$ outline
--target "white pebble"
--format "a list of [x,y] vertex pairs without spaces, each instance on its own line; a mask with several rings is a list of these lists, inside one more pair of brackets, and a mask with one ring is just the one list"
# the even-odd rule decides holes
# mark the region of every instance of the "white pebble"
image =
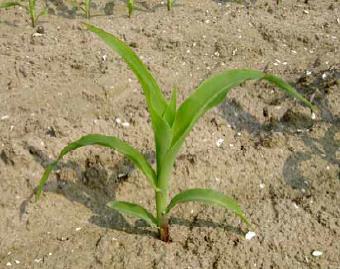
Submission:
[[122,122],[120,118],[116,118],[116,120],[115,120],[117,124],[121,124],[121,122]]
[[304,15],[305,14],[309,14],[309,11],[307,10],[303,10]]
[[220,146],[224,143],[224,139],[223,138],[219,138],[216,142],[216,146],[218,147],[222,147]]
[[315,120],[316,118],[316,114],[313,112],[311,115],[312,120]]
[[9,118],[9,115],[4,115],[6,116],[2,116],[1,119],[1,120],[5,120]]
[[51,256],[53,254],[51,252],[47,255]]
[[78,227],[74,230],[79,231],[83,228],[79,227]]
[[308,76],[312,74],[312,72],[307,70],[306,73],[307,77]]
[[322,255],[323,253],[321,251],[315,250],[312,252],[312,254],[314,257],[318,257]]
[[7,261],[6,266],[12,266],[12,265],[9,261],[8,263]]
[[15,260],[16,265],[17,264],[20,264],[20,261],[19,260]]
[[34,262],[39,263],[43,260],[40,258],[38,259],[34,259]]
[[260,186],[260,189],[264,189],[265,188],[265,184],[262,183],[258,186]]
[[124,122],[123,121],[122,126],[127,128],[128,127],[130,126],[129,122]]
[[103,55],[102,58],[103,61],[105,62],[107,59],[107,55]]
[[322,76],[322,78],[324,81],[327,77],[327,74],[325,72]]
[[257,235],[255,234],[257,233],[251,231],[247,232],[247,234],[245,235],[245,239],[248,240],[254,239],[253,238]]

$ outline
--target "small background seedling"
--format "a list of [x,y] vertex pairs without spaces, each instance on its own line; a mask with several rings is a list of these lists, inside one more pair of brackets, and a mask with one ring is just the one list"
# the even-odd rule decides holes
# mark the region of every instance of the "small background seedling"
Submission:
[[[135,9],[135,1],[133,0],[127,0],[127,4],[129,17],[131,17],[132,14],[134,9]],[[175,0],[167,0],[167,9],[170,11],[172,8],[174,4]]]
[[47,15],[47,9],[45,8],[37,14],[36,9],[36,0],[28,0],[28,2],[26,6],[22,1],[16,1],[0,3],[0,8],[9,8],[17,6],[23,7],[29,14],[31,21],[32,28],[33,27],[35,27],[37,22],[40,16]]
[[36,197],[38,199],[50,173],[64,156],[70,152],[79,148],[90,145],[99,145],[113,149],[123,154],[128,158],[144,173],[155,193],[156,215],[153,214],[138,204],[122,201],[113,201],[106,204],[111,208],[134,216],[142,219],[152,226],[157,227],[159,231],[160,239],[167,242],[170,238],[169,229],[169,213],[176,205],[186,202],[197,201],[215,205],[230,210],[238,216],[243,222],[248,223],[245,215],[236,201],[232,198],[222,193],[209,189],[202,189],[198,188],[186,190],[173,196],[169,203],[170,180],[176,157],[186,138],[197,121],[209,110],[222,103],[231,89],[242,84],[248,80],[265,80],[276,86],[289,95],[299,100],[312,109],[312,104],[300,95],[295,89],[278,77],[260,71],[245,69],[227,70],[213,76],[206,80],[177,108],[177,95],[174,89],[169,100],[166,99],[156,81],[148,69],[131,49],[124,43],[112,35],[94,26],[86,24],[87,29],[94,33],[121,56],[135,74],[142,87],[151,119],[156,148],[156,170],[138,150],[116,137],[97,134],[86,135],[66,146],[60,153],[56,161],[52,162],[46,169],[37,188]]

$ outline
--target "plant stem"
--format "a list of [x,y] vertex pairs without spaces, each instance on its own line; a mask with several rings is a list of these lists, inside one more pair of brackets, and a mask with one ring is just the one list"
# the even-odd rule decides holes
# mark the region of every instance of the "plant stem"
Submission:
[[168,192],[166,191],[158,191],[160,192],[156,192],[156,202],[157,218],[159,230],[159,235],[161,240],[165,242],[169,242],[169,230],[168,219],[167,215],[163,214],[167,206],[168,198],[167,200]]

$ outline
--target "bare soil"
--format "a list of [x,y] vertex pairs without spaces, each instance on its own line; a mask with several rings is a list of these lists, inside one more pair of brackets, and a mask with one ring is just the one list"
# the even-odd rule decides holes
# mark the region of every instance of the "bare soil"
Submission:
[[[87,133],[99,133],[118,136],[141,150],[152,160],[154,144],[144,98],[136,79],[123,61],[92,34],[84,30],[80,23],[85,20],[80,12],[75,13],[67,2],[48,1],[50,15],[41,18],[39,25],[44,27],[43,35],[37,35],[23,9],[0,10],[0,268],[304,268],[340,268],[340,105],[340,52],[340,6],[338,0],[286,0],[277,6],[276,1],[260,0],[242,4],[229,1],[195,0],[178,1],[170,13],[160,1],[151,0],[137,3],[138,8],[129,20],[124,1],[94,2],[92,22],[126,41],[143,59],[155,75],[168,96],[174,86],[178,88],[180,102],[202,81],[212,74],[228,68],[254,68],[280,75],[308,98],[313,99],[320,109],[314,121],[308,109],[265,83],[251,82],[233,90],[223,105],[207,113],[194,128],[178,158],[172,181],[171,195],[190,187],[209,187],[233,196],[239,201],[252,224],[251,229],[257,235],[251,240],[245,240],[246,227],[233,215],[221,209],[198,204],[186,204],[173,209],[171,221],[171,243],[167,244],[157,239],[157,233],[143,222],[106,208],[107,201],[118,199],[137,202],[154,211],[154,197],[145,179],[123,156],[107,149],[90,147],[76,151],[65,158],[51,178],[40,201],[35,204],[32,194],[45,167],[67,143]],[[129,123],[128,128],[117,122],[117,118]],[[318,257],[311,255],[316,249],[323,254]],[[215,143],[218,139],[225,141],[219,148]]]

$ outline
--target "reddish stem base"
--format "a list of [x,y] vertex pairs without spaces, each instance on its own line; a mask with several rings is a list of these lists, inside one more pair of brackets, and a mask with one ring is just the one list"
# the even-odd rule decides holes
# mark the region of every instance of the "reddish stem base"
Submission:
[[160,238],[163,242],[168,242],[166,243],[170,242],[169,226],[168,223],[166,224],[161,226],[159,230]]

